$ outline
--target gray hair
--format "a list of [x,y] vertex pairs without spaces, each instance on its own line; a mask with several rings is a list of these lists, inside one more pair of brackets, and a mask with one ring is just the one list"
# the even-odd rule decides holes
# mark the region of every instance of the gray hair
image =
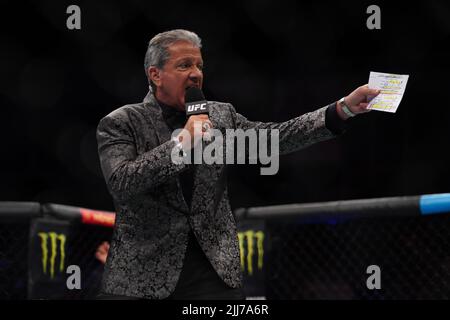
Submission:
[[159,33],[150,40],[145,56],[144,62],[145,72],[147,76],[150,86],[150,88],[154,93],[156,88],[150,79],[147,73],[149,67],[154,66],[160,69],[162,69],[169,58],[168,47],[174,43],[178,41],[187,41],[191,43],[196,47],[200,49],[202,48],[201,40],[198,35],[193,32],[187,30],[179,29]]

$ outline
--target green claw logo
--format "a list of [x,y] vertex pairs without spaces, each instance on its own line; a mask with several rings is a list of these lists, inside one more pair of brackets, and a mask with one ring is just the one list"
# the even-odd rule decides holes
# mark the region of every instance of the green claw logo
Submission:
[[[48,269],[47,269],[49,261],[50,266],[49,270],[51,279],[53,279],[55,274],[55,266],[56,260],[58,253],[58,239],[59,241],[59,249],[60,254],[59,265],[59,271],[63,272],[64,268],[65,256],[65,250],[66,236],[63,234],[58,234],[54,232],[50,232],[46,233],[41,231],[38,235],[41,241],[42,257],[42,266],[44,274],[47,274]],[[48,243],[50,239],[50,258],[49,256]]]
[[[245,263],[247,260],[247,269],[248,275],[253,275],[253,258],[255,251],[255,247],[256,245],[257,257],[257,266],[258,270],[262,270],[263,266],[264,246],[263,248],[264,235],[263,231],[248,230],[244,232],[238,232],[239,245],[240,249],[240,255],[241,267],[244,272],[245,270]],[[245,242],[247,249],[245,252]]]

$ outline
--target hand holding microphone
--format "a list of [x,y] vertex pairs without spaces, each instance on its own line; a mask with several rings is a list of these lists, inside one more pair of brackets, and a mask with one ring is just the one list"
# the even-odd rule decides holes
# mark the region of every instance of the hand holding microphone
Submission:
[[188,138],[187,134],[191,135],[190,136],[191,142],[191,147],[192,147],[199,143],[202,139],[206,141],[211,141],[211,136],[210,129],[212,128],[212,124],[209,118],[209,111],[207,102],[202,92],[199,88],[195,87],[191,87],[186,91],[185,98],[185,103],[186,115],[188,119],[183,131],[180,135],[182,136],[181,140]]

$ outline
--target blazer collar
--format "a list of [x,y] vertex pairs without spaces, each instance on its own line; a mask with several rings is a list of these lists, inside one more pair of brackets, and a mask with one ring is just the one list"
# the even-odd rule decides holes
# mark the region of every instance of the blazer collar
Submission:
[[155,131],[160,144],[170,140],[172,132],[166,123],[162,114],[162,110],[158,102],[154,96],[152,91],[149,91],[143,101],[145,107],[148,108],[150,115],[150,119],[151,119],[156,130]]

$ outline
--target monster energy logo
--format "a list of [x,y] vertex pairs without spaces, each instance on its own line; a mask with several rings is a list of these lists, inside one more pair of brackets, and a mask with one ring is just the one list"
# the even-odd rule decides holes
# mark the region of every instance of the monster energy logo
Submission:
[[[255,248],[256,246],[257,262],[257,266],[258,270],[262,270],[263,266],[263,262],[264,250],[263,246],[264,236],[264,232],[262,231],[247,230],[247,231],[238,233],[240,252],[241,269],[245,272],[245,262],[247,262],[247,271],[249,275],[253,275],[253,259],[255,252]],[[246,242],[247,248],[246,253],[244,247],[244,242]]]
[[[58,240],[59,242],[59,250],[60,254],[59,265],[59,271],[63,272],[64,268],[65,256],[65,248],[66,236],[63,234],[58,234],[54,232],[50,232],[46,233],[41,231],[38,235],[41,241],[42,257],[42,266],[44,274],[47,274],[48,268],[48,261],[49,263],[49,270],[50,276],[53,280],[55,273],[55,266],[56,260],[58,253]],[[49,256],[48,242],[50,242],[50,254]]]

